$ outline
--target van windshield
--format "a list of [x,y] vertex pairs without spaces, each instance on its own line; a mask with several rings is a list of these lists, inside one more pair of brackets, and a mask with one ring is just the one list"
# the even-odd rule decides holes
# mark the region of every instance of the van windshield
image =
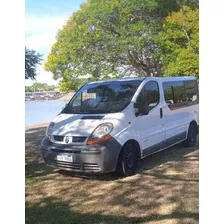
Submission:
[[81,88],[64,109],[61,113],[74,114],[91,114],[108,113],[112,113],[121,112],[130,102],[134,94],[142,81],[140,80],[135,80],[133,81],[117,81],[100,83],[96,83],[88,84]]

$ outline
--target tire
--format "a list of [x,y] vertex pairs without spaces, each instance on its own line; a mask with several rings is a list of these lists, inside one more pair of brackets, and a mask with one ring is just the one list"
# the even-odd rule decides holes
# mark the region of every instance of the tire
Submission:
[[117,165],[117,169],[116,171],[119,176],[125,177],[130,176],[135,174],[137,167],[138,160],[137,155],[137,151],[133,144],[129,143],[128,143],[123,146],[123,147],[120,154]]
[[191,123],[188,130],[188,134],[187,138],[183,143],[184,146],[187,147],[192,147],[196,145],[197,141],[197,136],[198,132],[197,129],[197,125],[193,123]]

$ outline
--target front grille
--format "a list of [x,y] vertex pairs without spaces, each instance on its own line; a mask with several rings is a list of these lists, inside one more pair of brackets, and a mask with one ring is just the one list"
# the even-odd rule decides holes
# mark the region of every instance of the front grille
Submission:
[[[87,137],[77,136],[73,136],[72,141],[73,142],[79,142],[77,143],[85,142],[85,141]],[[64,136],[55,135],[53,136],[55,141],[62,142],[63,142],[64,138]]]
[[73,163],[61,161],[56,161],[56,165],[58,168],[65,169],[70,169],[75,171],[79,170],[80,171],[84,170],[85,171],[100,171],[100,165],[91,163],[82,163],[84,164],[78,163]]
[[63,149],[51,148],[51,151],[59,153],[73,153],[80,154],[81,152],[81,150],[69,150]]
[[62,142],[64,138],[64,136],[59,136],[55,135],[54,138],[55,142],[56,141]]
[[85,170],[89,170],[92,171],[90,170],[95,171],[100,171],[100,165],[96,164],[86,163],[83,164],[83,169]]
[[75,136],[74,136],[72,141],[75,142],[84,142],[85,141],[87,137]]
[[56,164],[58,168],[63,168],[61,169],[66,168],[68,168],[74,170],[80,170],[81,168],[81,164],[79,163],[72,163],[61,161],[56,161]]

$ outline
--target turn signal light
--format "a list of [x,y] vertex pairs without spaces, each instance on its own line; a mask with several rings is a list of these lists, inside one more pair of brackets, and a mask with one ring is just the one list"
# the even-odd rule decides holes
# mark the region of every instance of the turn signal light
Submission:
[[50,137],[48,136],[46,136],[46,140],[49,142],[52,142]]
[[109,135],[105,135],[104,137],[97,139],[91,139],[87,141],[87,145],[89,145],[98,144],[108,140],[111,138],[112,138],[112,136],[108,134]]

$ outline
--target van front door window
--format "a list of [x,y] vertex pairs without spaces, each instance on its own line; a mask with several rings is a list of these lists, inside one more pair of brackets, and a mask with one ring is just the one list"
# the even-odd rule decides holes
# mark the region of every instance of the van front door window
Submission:
[[151,81],[147,83],[146,84],[140,93],[137,99],[136,103],[140,105],[140,104],[147,103],[149,109],[153,109],[159,102],[159,90],[158,83],[154,81]]

